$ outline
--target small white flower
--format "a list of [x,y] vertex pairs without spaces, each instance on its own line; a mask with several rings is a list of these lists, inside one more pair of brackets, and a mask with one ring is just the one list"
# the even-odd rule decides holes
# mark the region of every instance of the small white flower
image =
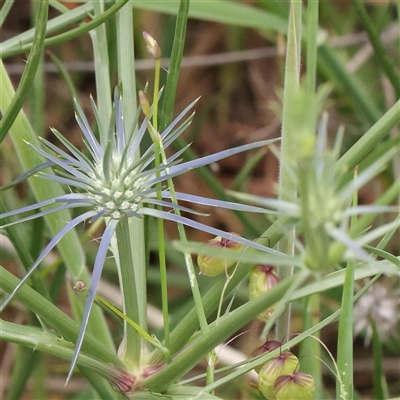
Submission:
[[371,340],[373,332],[371,324],[371,318],[375,321],[376,327],[382,340],[386,340],[393,336],[399,335],[398,329],[398,325],[400,321],[400,290],[391,290],[382,284],[378,283],[372,286],[359,300],[354,307],[354,335],[356,336],[365,330],[365,345],[369,344]]

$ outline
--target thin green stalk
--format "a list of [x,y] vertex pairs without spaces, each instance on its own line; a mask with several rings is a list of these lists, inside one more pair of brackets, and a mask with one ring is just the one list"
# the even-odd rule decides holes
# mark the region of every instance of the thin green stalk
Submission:
[[[12,374],[9,378],[9,384],[7,388],[7,395],[9,399],[20,399],[24,393],[26,389],[26,385],[28,380],[31,376],[33,372],[40,364],[43,360],[43,355],[39,352],[33,352],[23,347],[17,347],[13,356],[13,361],[14,361]],[[1,323],[0,328],[1,330]]]
[[354,106],[368,123],[371,124],[379,122],[382,113],[380,109],[367,91],[364,86],[354,74],[350,75],[346,70],[342,62],[335,56],[334,51],[325,44],[319,47],[319,51],[318,64],[321,71],[331,80],[338,83],[338,84],[353,101]]
[[46,386],[46,380],[48,371],[47,370],[46,365],[43,361],[42,363],[38,363],[37,367],[33,369],[34,372],[33,377],[34,381],[33,396],[33,400],[39,400],[48,398],[48,392],[47,394],[48,389]]
[[[306,83],[306,87],[308,98],[314,98],[316,89],[317,59],[318,46],[317,45],[319,0],[308,1],[307,8],[307,34],[306,62],[307,68]],[[312,375],[315,383],[315,394],[314,398],[323,398],[322,372],[320,358],[321,360],[321,349],[319,343],[311,338],[308,338],[301,342],[300,353],[300,359],[307,356],[307,362],[301,364],[301,370]],[[302,331],[306,331],[320,322],[320,296],[318,292],[305,299],[304,305],[304,317]],[[320,337],[320,332],[316,331],[314,335],[318,338]]]
[[242,169],[238,173],[230,186],[230,190],[240,190],[247,193],[246,186],[246,181],[253,170],[261,160],[266,154],[266,149],[261,148],[253,155],[246,162]]
[[[161,119],[161,126],[166,126],[170,121],[172,114],[176,88],[179,76],[180,65],[183,49],[186,27],[187,16],[189,0],[181,0],[174,40],[174,46],[170,69],[170,73],[168,75],[167,82],[169,93],[167,101],[165,99],[163,105],[163,113]],[[207,333],[209,329],[202,304],[200,292],[197,281],[192,259],[190,254],[185,254],[184,256],[192,292],[199,321],[200,328],[203,333]],[[169,190],[171,194],[172,203],[177,204],[173,182],[169,178],[168,183]],[[186,234],[182,224],[177,224],[179,236],[183,242],[187,242]],[[160,147],[160,152],[163,162],[167,164],[167,158],[161,143],[159,143]],[[157,81],[154,89],[153,110],[154,114],[154,103],[157,108],[157,100],[158,92],[156,89]],[[180,215],[180,211],[175,209],[175,214]],[[156,126],[151,127],[157,134]],[[167,111],[164,110],[167,106]]]
[[49,51],[47,51],[47,53],[52,61],[55,65],[62,78],[64,79],[65,84],[66,84],[71,97],[71,99],[75,99],[79,102],[78,94],[76,90],[73,82],[65,66],[59,58]]
[[[166,260],[165,243],[164,224],[162,218],[157,218],[158,232],[159,257],[160,269],[161,296],[162,302],[163,321],[164,331],[164,337],[165,345],[169,350],[170,346],[170,329],[169,318],[168,295],[168,284],[167,277]],[[157,199],[160,200],[162,199],[161,194],[161,187],[157,192]],[[159,151],[159,147],[155,145],[155,151]],[[162,207],[158,205],[158,209],[162,209]]]
[[394,125],[400,121],[400,100],[398,100],[382,117],[378,119],[376,123],[365,133],[361,137],[336,163],[336,172],[344,170],[350,170],[360,163],[360,161],[378,145]]
[[[44,65],[43,51],[40,56],[38,66],[36,72],[32,81],[32,86],[29,93],[30,95],[27,100],[28,100],[30,120],[32,127],[38,136],[44,136],[45,123],[44,118],[45,112],[44,108],[45,104],[45,90],[42,89],[45,87],[44,74]],[[38,2],[31,1],[31,21],[32,26],[35,26],[35,16],[38,10]]]
[[161,130],[165,129],[169,124],[172,121],[177,87],[179,78],[180,68],[183,52],[186,33],[186,29],[190,0],[180,0],[180,4],[177,16],[175,30],[172,52],[171,57],[171,61],[167,77],[163,106],[160,118],[160,124]]
[[105,306],[115,314],[123,319],[133,327],[141,336],[144,339],[162,352],[167,355],[168,353],[168,349],[161,345],[161,343],[153,336],[143,329],[134,321],[128,317],[123,313],[115,307],[103,297],[97,294],[96,299],[101,302]]
[[[145,288],[138,287],[138,283],[136,282],[135,265],[132,260],[131,243],[128,222],[126,218],[120,221],[117,227],[116,233],[118,250],[119,268],[119,274],[121,289],[123,296],[123,304],[124,314],[129,318],[140,325],[139,310],[139,300]],[[142,338],[136,329],[124,321],[124,329],[123,350],[121,358],[130,370],[134,369],[140,366],[142,357]]]
[[14,3],[14,0],[6,0],[2,7],[0,11],[0,26],[1,28],[6,18]]
[[[146,261],[145,226],[144,221],[136,218],[129,218],[123,234],[128,237],[119,236],[117,231],[117,238],[124,242],[126,247],[123,251],[130,255],[131,263],[121,262],[120,268],[126,270],[119,275],[129,276],[135,283],[136,287],[131,286],[128,290],[122,290],[122,297],[127,305],[133,301],[137,302],[133,306],[137,311],[136,319],[131,314],[133,310],[126,310],[128,315],[145,331],[147,331],[147,306]],[[134,28],[132,8],[132,2],[127,2],[117,15],[117,36],[116,41],[118,65],[118,76],[122,86],[122,102],[124,121],[125,135],[129,135],[133,131],[134,136],[137,130],[133,125],[135,114],[132,110],[137,110],[136,79],[131,77],[135,67],[134,40]],[[124,336],[123,344],[126,348],[125,361],[136,364],[146,363],[147,343],[135,332],[134,328],[124,322]],[[136,338],[134,342],[129,343],[128,337]],[[135,155],[135,161],[140,157],[139,153]],[[139,349],[134,349],[140,344]]]
[[[191,254],[185,252],[184,257],[186,266],[189,277],[190,284],[195,305],[196,311],[198,317],[200,328],[203,334],[207,334],[209,332],[209,328],[207,322],[205,312],[203,307],[202,300],[191,255]],[[173,204],[178,204],[172,179],[168,179],[168,187],[171,195],[171,199]],[[180,239],[182,242],[186,243],[187,239],[184,227],[181,223],[178,223],[177,226]],[[168,163],[167,162],[167,158],[163,148],[161,146],[161,152],[164,164]],[[181,215],[179,209],[174,209],[175,213],[179,216]]]
[[313,0],[308,2],[307,7],[307,42],[306,56],[307,74],[306,76],[307,80],[307,92],[309,96],[314,96],[316,88],[317,56],[317,52],[318,20],[318,16],[319,0]]
[[383,71],[393,86],[396,96],[396,98],[400,98],[400,82],[399,77],[394,68],[393,60],[390,60],[388,54],[383,45],[378,32],[376,30],[375,25],[371,19],[368,15],[366,8],[364,4],[361,0],[354,0],[354,4],[355,6],[361,21],[367,33],[369,39],[374,49],[375,57],[377,61],[381,66]]
[[[354,382],[353,381],[353,310],[354,306],[353,302],[354,286],[355,263],[352,260],[347,262],[345,279],[343,287],[342,302],[342,312],[339,319],[338,336],[337,366],[342,380],[337,381],[336,396],[337,400],[343,400],[341,396],[343,391],[345,392],[349,399],[353,399]],[[358,202],[358,195],[356,191],[353,196],[353,206],[357,206]],[[353,216],[351,219],[351,226],[354,226],[357,222],[357,216]],[[356,169],[354,179],[356,179],[357,173]]]
[[215,365],[218,361],[218,357],[214,348],[208,355],[207,358],[206,378],[206,385],[210,385],[214,382],[215,374]]
[[[10,129],[13,123],[17,117],[34,80],[42,55],[46,29],[46,24],[48,16],[48,0],[44,0],[39,3],[36,20],[35,35],[28,58],[26,68],[25,68],[16,92],[7,108],[1,108],[5,111],[0,123],[0,144]],[[3,87],[3,83],[1,80],[1,87]],[[4,74],[0,75],[3,79]]]
[[[301,18],[302,6],[301,2],[291,1],[291,6],[289,16],[289,26],[287,38],[287,50],[284,87],[284,97],[282,119],[281,154],[279,180],[279,199],[291,201],[296,195],[296,187],[285,165],[289,165],[291,159],[296,152],[296,142],[294,139],[295,131],[290,128],[290,120],[293,116],[293,113],[291,100],[293,96],[299,89],[300,65],[301,22]],[[290,329],[290,306],[288,305],[276,323],[276,334],[277,340],[288,340]],[[283,239],[279,242],[279,250],[288,255],[294,255],[294,245],[293,241],[295,232],[293,227]],[[277,272],[282,281],[293,274],[293,268],[284,267],[278,267]]]
[[[167,276],[166,259],[165,244],[164,221],[160,218],[157,219],[158,236],[160,272],[161,294],[164,331],[164,339],[165,345],[169,350],[170,346],[170,331],[169,318],[168,295],[168,285]],[[153,98],[153,119],[152,117],[154,131],[158,133],[158,98],[160,77],[161,59],[157,57],[155,67],[154,87]],[[154,144],[155,160],[155,166],[157,169],[160,165],[160,159],[161,155],[160,142],[156,141]],[[158,184],[156,196],[160,202],[162,199],[162,189],[161,184]],[[156,173],[157,178],[161,176],[161,171],[159,169]],[[157,208],[162,211],[162,206],[158,204]],[[168,362],[173,361],[169,355]]]
[[50,0],[49,3],[49,5],[60,13],[66,13],[70,11],[70,8],[69,8],[58,0]]
[[[106,26],[103,24],[90,31],[90,35],[92,39],[96,86],[97,102],[102,129],[99,126],[99,135],[101,147],[105,150],[107,141],[108,128],[112,112],[111,99],[111,88],[109,66],[107,37],[106,32]],[[104,14],[104,0],[93,2],[94,12],[95,17],[98,17]]]
[[375,398],[378,399],[390,399],[390,394],[388,388],[384,370],[383,369],[383,361],[384,359],[382,342],[376,324],[375,320],[371,317],[370,322],[373,332],[372,337],[373,359],[373,366],[374,364],[373,373],[373,383]]
[[[318,342],[312,338],[307,338],[300,343],[300,360],[304,359],[308,360],[300,364],[301,371],[312,375],[315,383],[315,399],[320,399],[324,398],[322,379],[321,356],[321,348]],[[305,299],[304,306],[302,330],[304,332],[317,325],[320,323],[320,293],[315,293]],[[316,331],[314,335],[318,340],[320,337],[320,331]]]
[[[102,24],[120,10],[128,0],[121,0],[107,10],[90,21],[56,36],[51,37],[44,40],[44,48],[53,45],[58,45],[73,39],[91,31]],[[90,2],[69,12],[67,14],[51,20],[46,27],[46,34],[48,35],[65,27],[74,22],[80,22],[82,19],[87,17],[87,14],[92,12],[95,4],[97,7],[97,2]],[[11,39],[4,44],[0,50],[0,58],[6,58],[26,52],[31,48],[32,43],[30,43],[35,36],[30,29],[17,37]]]

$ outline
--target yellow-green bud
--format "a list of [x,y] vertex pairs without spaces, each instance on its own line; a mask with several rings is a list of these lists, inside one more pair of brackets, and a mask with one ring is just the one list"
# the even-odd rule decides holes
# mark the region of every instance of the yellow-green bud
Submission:
[[296,372],[289,375],[282,375],[277,378],[274,385],[274,392],[277,400],[312,400],[315,392],[315,386],[314,379],[311,375],[301,372]]
[[[215,256],[203,255],[198,255],[197,261],[201,274],[208,276],[215,276],[220,274],[229,269],[233,265],[235,264],[235,260],[229,260],[221,258]],[[234,249],[239,251],[243,249],[243,245],[230,239],[226,239],[218,236],[213,239],[209,240],[206,244],[208,246]],[[230,233],[233,235],[240,237],[235,233]]]
[[288,374],[292,374],[298,370],[299,366],[299,361],[297,357],[290,352],[283,352],[281,355],[266,362],[261,369],[259,374],[258,383],[258,388],[265,397],[270,400],[275,400],[276,398],[274,391],[274,385],[276,380],[279,376]]
[[141,90],[139,92],[139,102],[143,112],[146,118],[149,118],[150,116],[150,106],[149,101],[145,93]]
[[[251,300],[256,298],[263,294],[279,283],[280,281],[279,277],[275,274],[272,266],[268,265],[256,265],[252,270],[249,277],[249,284],[248,288],[249,292],[249,299]],[[258,315],[256,318],[264,322],[268,320],[275,308],[275,305],[273,305]]]

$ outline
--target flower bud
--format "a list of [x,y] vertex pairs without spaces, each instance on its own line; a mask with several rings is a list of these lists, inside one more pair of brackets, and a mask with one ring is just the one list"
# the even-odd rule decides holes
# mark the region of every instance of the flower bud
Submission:
[[[268,353],[282,346],[281,342],[274,340],[270,340],[272,341],[267,341],[261,346],[257,348],[252,352],[251,357],[256,357],[266,353]],[[262,365],[259,366],[254,368],[254,369],[258,374],[262,367]]]
[[[249,292],[249,298],[250,300],[254,299],[258,297],[269,290],[280,282],[279,277],[275,274],[272,266],[268,265],[256,265],[252,270],[249,277],[249,284],[248,288]],[[258,315],[257,318],[265,323],[271,315],[275,308],[275,305],[273,305]]]
[[311,375],[301,372],[296,372],[289,375],[282,375],[277,378],[274,385],[274,392],[277,400],[290,400],[294,399],[299,400],[312,400],[315,392],[315,386],[314,379]]
[[145,93],[141,90],[139,92],[139,102],[143,112],[146,118],[149,118],[150,116],[150,106],[149,101]]
[[[202,255],[198,255],[197,260],[198,265],[200,269],[201,274],[208,276],[214,276],[218,275],[222,273],[235,264],[235,260],[229,260],[221,258],[214,256]],[[234,241],[235,240],[227,239],[218,236],[213,239],[209,240],[206,244],[208,246],[234,249],[240,251],[243,247],[243,245]],[[240,236],[234,233],[231,233],[231,235]]]
[[145,41],[146,45],[146,47],[151,56],[156,60],[161,59],[161,51],[159,46],[155,39],[149,34],[147,32],[143,32],[143,37]]
[[270,400],[275,400],[276,398],[274,392],[274,384],[277,378],[282,375],[287,374],[292,374],[297,371],[299,365],[299,361],[297,357],[290,352],[282,352],[281,355],[266,362],[261,369],[259,373],[258,382],[258,388],[265,397]]

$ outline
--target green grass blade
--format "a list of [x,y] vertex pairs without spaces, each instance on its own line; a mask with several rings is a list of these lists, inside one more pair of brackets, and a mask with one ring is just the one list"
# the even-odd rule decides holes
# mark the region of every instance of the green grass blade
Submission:
[[164,391],[172,382],[181,377],[198,363],[206,354],[236,331],[239,327],[243,326],[257,316],[263,310],[278,301],[283,295],[292,285],[296,277],[294,276],[282,282],[260,297],[249,302],[219,320],[218,324],[214,325],[212,330],[201,335],[196,339],[182,352],[175,357],[171,363],[164,367],[161,371],[144,381],[144,387],[152,391]]
[[373,358],[373,366],[374,364],[373,372],[374,394],[376,399],[389,399],[390,396],[384,370],[383,369],[383,363],[384,357],[382,344],[375,320],[371,318],[370,322],[372,326],[372,330],[373,332],[372,336]]
[[[71,359],[73,352],[73,346],[62,338],[55,336],[48,331],[44,331],[35,327],[27,326],[16,324],[6,321],[0,320],[1,325],[0,334],[0,339],[14,343],[39,351],[54,355],[67,360]],[[105,379],[99,376],[97,372],[101,372],[103,376],[114,368],[97,359],[81,353],[78,358],[78,364],[82,369],[87,377],[95,386],[99,394],[101,399],[106,400],[118,398],[121,399],[119,395],[115,393]],[[9,397],[14,399],[16,397]]]
[[354,0],[354,4],[360,17],[362,23],[368,35],[370,41],[374,49],[375,57],[377,61],[381,66],[383,71],[393,86],[396,96],[396,98],[400,98],[400,80],[398,75],[395,71],[393,61],[389,58],[388,54],[383,45],[379,35],[375,28],[375,24],[368,15],[364,2],[360,0]]
[[[283,33],[287,31],[287,20],[258,8],[236,2],[223,0],[213,0],[212,2],[206,1],[193,1],[190,6],[189,15],[190,18],[200,19],[234,25],[247,27],[262,30],[271,30]],[[165,2],[161,2],[156,0],[149,0],[145,2],[138,0],[132,2],[134,8],[150,10],[177,15],[179,7],[179,0]]]
[[[44,47],[60,44],[82,35],[98,27],[119,11],[129,0],[122,0],[117,3],[106,11],[101,13],[89,22],[83,24],[76,28],[68,30],[68,31],[53,37],[44,40]],[[27,31],[17,37],[22,36],[27,42],[23,43],[22,40],[16,45],[13,46],[7,42],[3,45],[0,54],[1,58],[7,58],[27,51],[32,45],[30,41],[36,36],[29,31]],[[87,13],[83,12],[81,14],[73,13],[74,18],[66,19],[69,14],[64,14],[59,20],[55,18],[51,22],[57,21],[60,24],[51,24],[53,26],[58,30],[65,25],[65,19],[69,23],[76,19],[78,20],[87,17]],[[53,30],[47,29],[45,34],[48,34]],[[98,2],[90,3],[91,4],[98,5]],[[49,22],[48,27],[50,26]]]
[[176,94],[176,90],[178,83],[181,63],[185,41],[186,31],[186,27],[189,9],[189,0],[181,0],[177,17],[172,51],[165,89],[162,111],[160,117],[160,127],[161,131],[167,127],[172,121]]
[[[32,151],[31,148],[23,141],[26,141],[40,148],[40,144],[27,119],[21,110],[17,116],[10,130],[10,134],[15,150],[24,170],[29,170],[44,162],[43,158],[36,152]],[[78,237],[75,231],[70,231],[59,243],[57,247],[66,266],[71,274],[71,279],[74,281],[82,280],[86,282],[90,282],[90,275],[85,267],[85,257]],[[65,194],[64,193],[61,186],[55,182],[39,179],[33,177],[29,181],[30,187],[35,197],[38,202]],[[91,318],[89,329],[96,332],[99,339],[110,349],[114,349],[114,344],[100,309],[94,309]],[[2,85],[2,96],[0,96],[0,109],[6,109],[10,104],[15,93],[10,80],[5,70],[3,63],[0,61],[0,74]],[[55,235],[60,231],[60,221],[71,221],[70,213],[66,210],[53,214],[49,214],[44,218],[52,234]],[[75,249],[71,253],[70,249]]]
[[[51,302],[44,298],[29,286],[25,285],[15,294],[15,299],[22,302],[27,308],[40,317],[43,321],[51,326],[66,340],[71,342],[71,348],[79,333],[79,324],[70,318]],[[87,333],[84,340],[83,347],[84,351],[102,360],[107,363],[111,363],[117,366],[123,367],[122,363],[115,354],[107,350],[98,338],[91,334]],[[4,268],[0,265],[0,288],[9,293],[18,283],[18,279]]]
[[17,89],[7,109],[6,110],[2,109],[4,114],[0,122],[0,144],[8,132],[22,107],[25,99],[33,83],[42,55],[43,46],[45,37],[46,26],[48,11],[48,0],[44,0],[39,3],[36,21],[36,24],[34,40],[28,57],[26,66]]
[[[27,382],[30,377],[35,369],[40,368],[40,364],[42,360],[42,354],[39,352],[33,352],[23,347],[18,347],[14,356],[14,366],[10,381],[10,385],[7,389],[7,395],[9,399],[21,399],[26,389]],[[2,324],[0,321],[0,330]]]
[[355,75],[351,75],[347,72],[343,63],[338,60],[333,50],[326,45],[321,45],[319,49],[318,65],[323,74],[330,80],[336,83],[346,94],[352,98],[355,109],[359,111],[365,121],[370,124],[376,123],[382,115],[382,112],[371,98],[370,94],[366,91],[362,84]]
[[0,11],[0,26],[1,28],[6,18],[14,3],[14,0],[6,0],[2,7]]
[[[297,2],[291,1],[291,6],[289,16],[289,25],[287,37],[287,48],[285,68],[282,121],[281,147],[280,158],[279,191],[279,199],[289,201],[296,197],[296,186],[291,176],[287,167],[291,164],[291,159],[296,152],[296,148],[298,143],[295,138],[296,130],[293,129],[294,109],[294,100],[297,96],[299,90],[300,68],[301,22],[302,6],[301,2]],[[276,336],[277,340],[288,339],[290,331],[290,306],[289,304],[277,321],[276,326]],[[279,242],[278,249],[282,252],[289,255],[294,255],[294,243],[293,241],[295,232],[293,227],[283,239]],[[293,274],[293,267],[289,268],[277,267],[278,277],[283,281]]]
[[400,121],[400,99],[351,147],[336,163],[336,171],[347,170],[351,170],[369,153],[381,142],[393,126]]

